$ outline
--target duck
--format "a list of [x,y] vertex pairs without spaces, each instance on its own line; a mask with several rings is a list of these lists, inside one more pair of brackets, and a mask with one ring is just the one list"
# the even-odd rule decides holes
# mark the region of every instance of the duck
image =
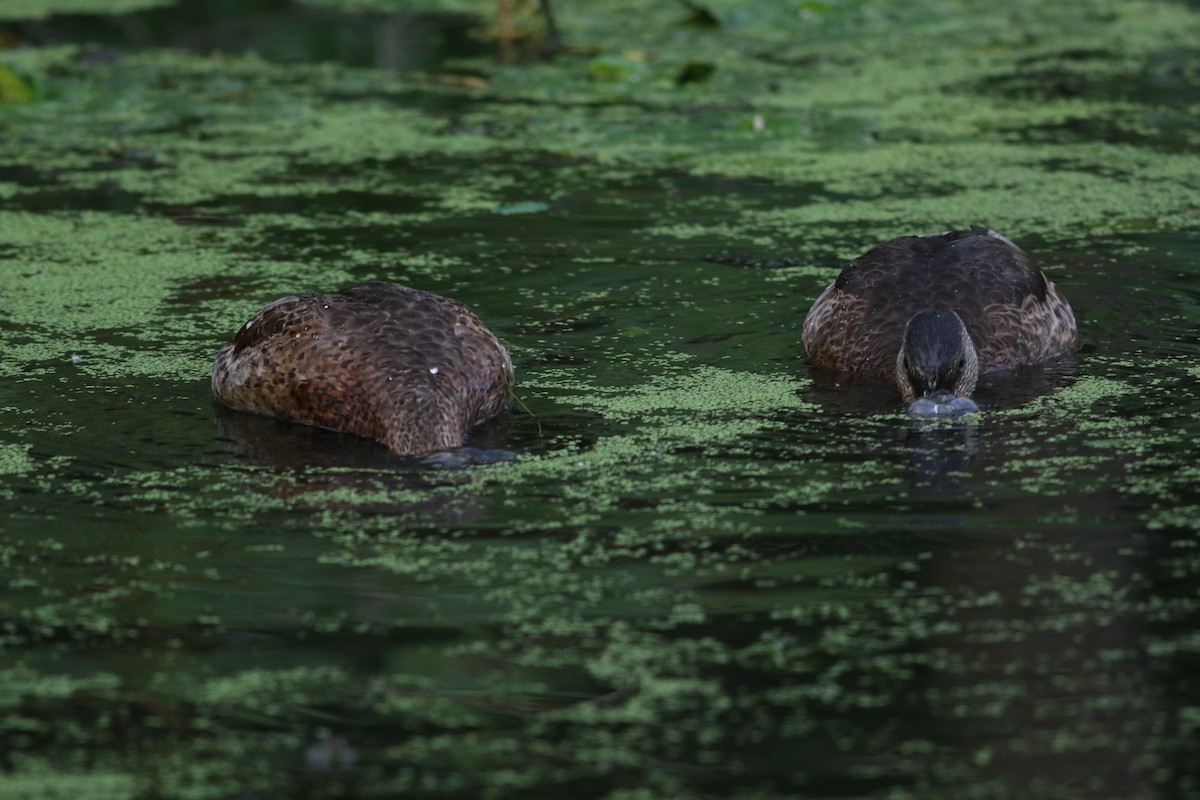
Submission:
[[415,455],[461,447],[468,430],[508,408],[514,385],[513,365],[507,350],[471,309],[456,300],[396,283],[374,281],[333,293],[299,293],[276,300],[255,313],[217,353],[210,380],[215,400],[229,408],[352,434],[382,443],[395,455]]
[[891,384],[908,404],[910,417],[952,415],[979,410],[970,398],[982,374],[1043,362],[1071,351],[1078,346],[1077,322],[1066,298],[1026,252],[1003,235],[987,227],[973,224],[970,229],[892,238],[846,264],[837,278],[818,296],[805,317],[802,336],[804,353],[814,366]]

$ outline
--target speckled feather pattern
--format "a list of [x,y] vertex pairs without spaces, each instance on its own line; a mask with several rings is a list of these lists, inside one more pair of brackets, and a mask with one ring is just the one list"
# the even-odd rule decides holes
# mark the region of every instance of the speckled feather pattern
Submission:
[[334,294],[298,294],[277,300],[256,313],[217,354],[211,384],[217,400],[233,408],[346,432],[381,441],[397,454],[411,454],[461,446],[466,430],[507,408],[513,385],[512,365],[506,350],[470,309],[455,300],[396,284],[375,281]]
[[1077,343],[1076,323],[1069,304],[1025,252],[995,233],[976,226],[971,231],[895,238],[882,244],[846,265],[839,277],[817,299],[805,319],[803,334],[805,352],[814,365],[890,380],[909,318],[925,308],[951,309],[961,317],[976,349],[981,373],[1043,361],[1074,349]]

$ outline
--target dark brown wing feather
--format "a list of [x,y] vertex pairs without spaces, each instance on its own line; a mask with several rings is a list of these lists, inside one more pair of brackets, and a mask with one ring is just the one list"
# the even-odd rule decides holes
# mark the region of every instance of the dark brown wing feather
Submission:
[[847,265],[839,276],[814,303],[805,321],[803,337],[806,354],[818,366],[890,379],[908,320],[923,308],[953,309],[964,322],[976,348],[981,372],[1041,361],[1073,349],[1077,340],[1075,321],[1068,302],[1022,250],[987,229],[977,227],[968,232],[902,237],[883,243]]
[[512,388],[512,369],[507,352],[473,312],[457,301],[395,284],[374,282],[335,294],[301,294],[280,299],[258,312],[217,355],[212,380],[214,395],[229,407],[352,433],[384,442],[396,453],[414,453],[459,446],[467,429],[506,408]]

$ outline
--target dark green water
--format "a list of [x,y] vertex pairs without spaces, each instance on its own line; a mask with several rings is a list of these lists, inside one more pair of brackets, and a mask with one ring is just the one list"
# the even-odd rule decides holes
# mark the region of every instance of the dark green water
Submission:
[[[95,47],[78,18],[10,26],[27,47],[0,51],[0,61],[38,97],[0,105],[0,690],[0,795],[25,798],[552,797],[1190,798],[1199,796],[1200,394],[1200,159],[1197,153],[1200,17],[1193,5],[1085,2],[1076,11],[931,3],[911,15],[865,1],[754,12],[714,3],[721,27],[696,28],[681,6],[652,12],[638,32],[618,2],[561,12],[570,50],[548,63],[497,66],[489,39],[462,45],[462,17],[415,17],[449,42],[422,55],[420,74],[373,70],[362,44],[347,56],[314,33],[261,44],[280,18],[212,5],[262,58],[210,54],[156,17],[117,17],[94,29]],[[382,277],[461,298],[511,347],[524,407],[478,431],[472,444],[515,451],[512,462],[445,469],[351,438],[215,409],[206,380],[214,351],[260,304],[297,289],[331,289]],[[1074,359],[989,382],[977,396],[985,412],[972,424],[915,428],[893,400],[812,376],[799,353],[802,316],[843,262],[890,235],[991,223],[1033,253],[1074,304],[1084,345]],[[287,13],[354,42],[380,40],[380,18],[298,9]],[[702,86],[676,80],[690,60],[717,65]],[[601,59],[636,72],[626,83],[597,79]]]

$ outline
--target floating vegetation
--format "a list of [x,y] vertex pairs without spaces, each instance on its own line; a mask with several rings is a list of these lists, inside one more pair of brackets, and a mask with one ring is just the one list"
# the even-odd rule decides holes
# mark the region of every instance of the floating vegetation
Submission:
[[[0,10],[0,524],[2,795],[37,798],[412,797],[780,798],[1147,797],[1196,795],[1197,512],[1198,346],[1200,13],[1188,4],[1126,0],[1055,4],[820,2],[553,3],[562,42],[551,48],[537,2],[352,0],[239,9],[202,2],[185,22],[172,5],[27,0]],[[213,408],[207,378],[216,349],[255,308],[290,291],[335,289],[373,279],[395,280],[461,298],[507,343],[516,365],[520,406],[471,435],[471,451],[438,461],[395,458],[369,441]],[[809,372],[798,345],[804,312],[846,259],[889,237],[975,224],[995,226],[1034,254],[1074,304],[1084,346],[1074,359],[984,381],[979,414],[950,425],[914,426],[885,389]]]

